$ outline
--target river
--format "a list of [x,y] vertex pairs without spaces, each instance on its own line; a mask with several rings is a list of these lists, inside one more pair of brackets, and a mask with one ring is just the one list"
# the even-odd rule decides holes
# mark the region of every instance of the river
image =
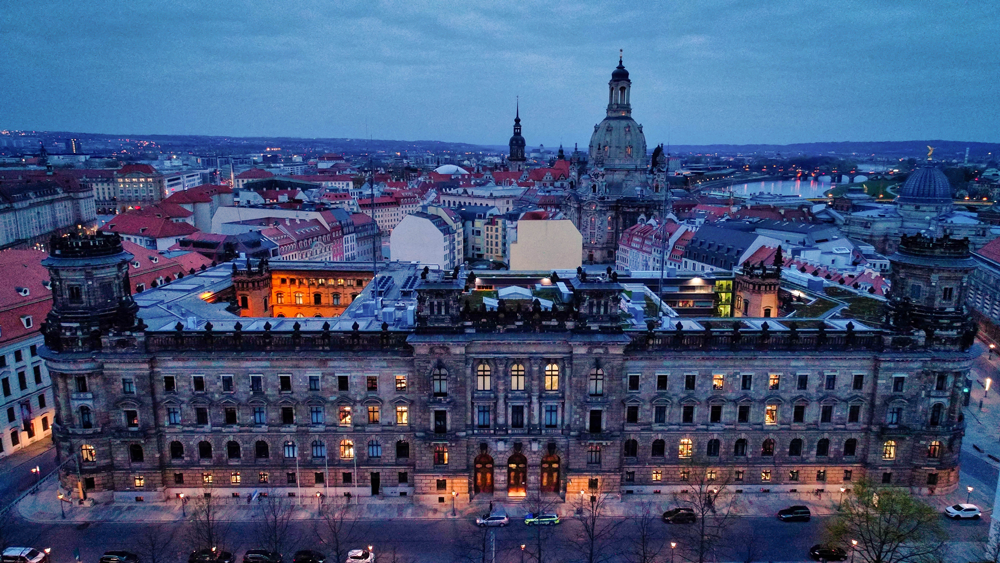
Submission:
[[760,193],[783,195],[798,195],[804,198],[819,198],[824,196],[825,191],[829,190],[831,186],[829,177],[823,176],[819,181],[812,179],[807,181],[797,180],[768,180],[732,185],[732,193],[737,196],[745,196]]

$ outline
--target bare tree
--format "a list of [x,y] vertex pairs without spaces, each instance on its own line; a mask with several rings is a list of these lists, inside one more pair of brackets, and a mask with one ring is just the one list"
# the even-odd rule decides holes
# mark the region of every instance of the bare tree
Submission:
[[378,549],[377,560],[381,563],[412,563],[412,559],[402,556],[399,552],[400,548],[396,541],[390,541],[381,543]]
[[171,525],[161,524],[151,524],[139,527],[131,536],[131,550],[139,556],[141,561],[148,563],[174,563],[181,559],[180,544],[176,540],[177,528]]
[[230,529],[230,524],[220,518],[222,509],[222,500],[212,495],[211,489],[205,489],[200,497],[195,498],[190,502],[191,506],[187,509],[188,513],[187,541],[195,549],[215,548],[222,549],[227,546],[227,542]]
[[490,556],[494,549],[495,531],[492,527],[478,527],[470,523],[463,527],[458,536],[458,540],[455,545],[451,560],[469,563],[487,563],[492,560]]
[[696,465],[691,465],[689,471],[689,487],[683,491],[675,494],[678,504],[692,509],[697,520],[692,524],[679,528],[679,547],[689,554],[691,560],[700,563],[716,558],[726,530],[735,520],[736,497],[727,491],[732,476],[729,471]]
[[[526,544],[525,553],[538,563],[543,563],[546,559],[546,550],[550,545],[549,541],[554,532],[552,526],[535,525],[530,527],[530,550]],[[526,511],[536,516],[541,514],[550,513],[555,513],[556,500],[534,493],[526,498],[524,505]]]
[[840,510],[828,525],[826,531],[831,543],[849,545],[856,539],[855,555],[861,563],[927,563],[939,561],[947,535],[940,523],[940,515],[930,506],[914,497],[907,490],[894,487],[881,487],[865,479],[856,484],[849,494],[845,497]]
[[759,560],[763,555],[761,536],[756,526],[750,526],[746,529],[731,539],[729,552],[732,559],[741,563],[753,563]]
[[574,518],[580,524],[578,533],[570,541],[570,547],[579,553],[581,560],[587,563],[599,563],[610,560],[614,557],[609,551],[610,545],[622,522],[621,518],[609,518],[608,510],[609,494],[605,491],[603,480],[597,489],[590,489],[589,493],[582,491],[571,500],[575,510]]
[[627,521],[626,529],[630,546],[625,554],[625,559],[630,563],[653,563],[658,560],[664,549],[665,541],[660,522],[660,516],[654,504],[649,501],[642,501],[634,508]]
[[254,529],[257,541],[270,551],[284,553],[296,540],[294,529],[291,525],[295,506],[288,497],[269,491],[270,494],[260,496],[253,512]]
[[322,505],[320,511],[320,518],[316,525],[316,533],[320,542],[326,546],[327,555],[335,561],[345,561],[348,553],[352,548],[357,548],[356,544],[363,535],[362,527],[359,523],[359,514],[357,505],[350,504],[335,499]]

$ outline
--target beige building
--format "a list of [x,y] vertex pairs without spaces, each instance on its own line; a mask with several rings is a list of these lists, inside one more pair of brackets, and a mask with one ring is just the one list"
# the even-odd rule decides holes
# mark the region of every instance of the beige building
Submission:
[[575,269],[582,265],[582,235],[570,220],[522,220],[517,223],[516,239],[510,242],[510,270],[542,270]]

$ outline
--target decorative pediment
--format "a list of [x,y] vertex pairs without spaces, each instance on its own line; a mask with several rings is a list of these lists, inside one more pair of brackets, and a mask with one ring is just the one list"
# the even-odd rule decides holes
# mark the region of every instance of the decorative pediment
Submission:
[[831,395],[827,395],[820,398],[819,403],[822,405],[835,405],[841,402],[840,398]]
[[764,398],[765,404],[782,404],[786,401],[779,395],[770,395]]
[[726,398],[721,396],[711,396],[706,402],[710,405],[723,405],[728,403],[730,401]]
[[162,401],[163,406],[178,407],[183,406],[183,402],[177,398],[172,396]]
[[310,396],[303,402],[309,406],[323,406],[326,404],[326,400],[322,397],[316,396]]
[[894,396],[886,399],[885,404],[892,406],[905,406],[909,404],[908,400],[900,396]]
[[247,401],[248,404],[252,406],[264,406],[268,405],[268,401],[265,398],[257,396],[252,398]]
[[392,399],[391,404],[396,405],[404,406],[413,404],[413,401],[403,396],[398,396]]
[[363,400],[363,405],[376,405],[381,406],[383,403],[382,399],[378,397],[368,397]]
[[853,404],[862,404],[867,402],[866,396],[859,394],[853,394],[847,397],[846,402]]
[[809,397],[804,395],[798,395],[791,400],[792,404],[799,405],[809,404],[811,401]]
[[625,405],[633,406],[640,405],[642,404],[642,400],[635,396],[632,396],[627,399],[624,402]]
[[338,406],[351,406],[354,404],[350,397],[344,396],[340,396],[333,402]]
[[228,406],[235,406],[239,404],[237,401],[230,397],[228,397],[219,401],[220,406],[221,405]]
[[284,396],[276,401],[276,404],[282,406],[294,406],[298,404],[298,402],[292,398],[287,396]]
[[682,405],[688,406],[693,405],[697,405],[701,402],[695,397],[690,395],[683,398],[678,402]]
[[212,401],[207,398],[208,397],[202,396],[197,396],[192,398],[189,405],[196,407],[208,407],[212,405]]
[[735,400],[737,401],[736,402],[741,404],[752,403],[754,402],[753,398],[749,395],[744,395]]
[[125,397],[119,399],[114,403],[117,408],[133,408],[137,409],[141,406],[141,402],[137,398],[131,397]]

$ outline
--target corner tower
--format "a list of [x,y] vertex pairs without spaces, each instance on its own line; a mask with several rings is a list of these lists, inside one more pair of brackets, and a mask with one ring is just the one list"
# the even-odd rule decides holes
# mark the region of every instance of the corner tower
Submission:
[[52,286],[52,307],[42,328],[47,348],[57,351],[89,351],[101,348],[101,335],[136,328],[138,306],[131,297],[128,268],[134,256],[123,249],[120,235],[72,235],[64,237],[52,237],[50,244],[51,254],[41,263],[48,268]]

